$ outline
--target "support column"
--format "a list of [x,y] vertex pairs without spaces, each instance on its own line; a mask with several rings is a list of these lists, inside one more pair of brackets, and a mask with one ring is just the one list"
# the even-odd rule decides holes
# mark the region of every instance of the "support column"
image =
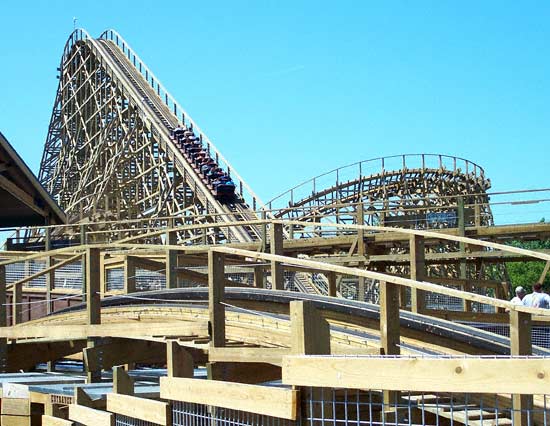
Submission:
[[[400,316],[399,312],[400,302],[400,297],[399,286],[392,283],[381,281],[380,284],[380,351],[381,355],[400,355]],[[398,401],[398,392],[394,391],[383,391],[383,398],[387,410],[389,405]]]
[[177,341],[171,340],[166,341],[167,355],[167,373],[169,377],[183,377],[192,378],[194,375],[194,364],[193,357],[183,348],[179,345]]
[[22,313],[22,284],[18,284],[13,286],[12,293],[12,325],[19,324],[23,322]]
[[[465,234],[465,212],[464,197],[460,196],[457,199],[457,217],[458,235],[463,237]],[[472,290],[471,284],[467,281],[468,277],[467,272],[467,264],[465,259],[460,259],[459,264],[459,278],[465,281],[462,291],[471,292]],[[463,300],[463,309],[467,312],[471,312],[472,308],[472,302],[469,300]],[[466,244],[462,242],[459,242],[459,249],[460,253],[466,253]]]
[[[168,249],[166,256],[166,289],[172,289],[177,287],[177,251]],[[177,245],[177,233],[174,231],[167,231],[166,236],[166,241],[168,245]],[[174,227],[174,220],[170,218],[167,225],[170,229]]]
[[291,353],[303,355],[330,355],[330,328],[328,322],[320,314],[311,301],[290,301],[290,308],[291,334]]
[[[101,324],[101,305],[100,282],[100,250],[96,248],[86,248],[84,266],[85,264],[85,278],[86,298],[87,324],[92,325]],[[91,371],[90,369],[86,368],[87,372],[87,383],[95,383],[101,381],[101,369]],[[100,342],[100,338],[94,337],[89,337],[87,343],[87,348],[95,348]]]
[[[7,300],[6,293],[6,277],[5,266],[1,265],[0,268],[0,327],[7,327],[7,308],[6,304]],[[7,372],[8,363],[7,356],[7,338],[0,338],[0,372]]]
[[254,286],[258,288],[265,288],[265,286],[264,271],[263,266],[254,266],[253,270],[254,272]]
[[113,369],[113,393],[118,394],[134,396],[134,380],[129,376],[124,367],[120,366],[114,366]]
[[[55,269],[45,275],[46,285],[46,310],[47,314],[51,314],[54,310],[54,303],[52,299],[52,292],[55,287]],[[51,228],[47,227],[45,229],[45,251],[49,251],[52,249],[51,240]],[[54,260],[51,256],[47,256],[46,261],[46,268],[50,268],[55,264]]]
[[224,297],[224,255],[221,253],[210,251],[208,253],[208,268],[209,290],[209,325],[210,345],[214,347],[225,347],[225,306],[223,305]]
[[[519,356],[532,355],[532,323],[531,314],[510,310],[510,354],[513,356]],[[515,426],[528,426],[528,418],[527,411],[533,407],[533,395],[512,395],[513,408],[512,419]]]
[[136,258],[133,256],[126,256],[124,263],[124,290],[126,294],[132,293],[136,291],[136,270],[137,272],[136,263]]
[[[283,229],[282,224],[278,223],[272,223],[270,229],[270,250],[271,254],[278,255],[283,255]],[[275,261],[271,261],[271,272],[272,290],[284,290],[284,281],[283,268],[280,262]]]
[[[425,256],[425,250],[424,237],[419,235],[411,235],[409,242],[410,248],[410,279],[418,281],[423,281],[426,275]],[[421,290],[411,288],[411,311],[415,313],[421,313],[425,310],[426,300],[426,293]]]
[[336,297],[337,295],[337,282],[336,273],[334,272],[327,272],[326,274],[328,281],[328,295],[332,297]]
[[[357,234],[357,256],[364,257],[366,252],[365,248],[364,237],[364,229],[358,229]],[[360,301],[365,301],[366,287],[366,279],[363,277],[358,277],[357,299]],[[356,223],[358,225],[364,225],[364,207],[362,201],[358,203],[356,214],[357,212]],[[359,260],[358,265],[358,269],[365,269],[365,262]]]

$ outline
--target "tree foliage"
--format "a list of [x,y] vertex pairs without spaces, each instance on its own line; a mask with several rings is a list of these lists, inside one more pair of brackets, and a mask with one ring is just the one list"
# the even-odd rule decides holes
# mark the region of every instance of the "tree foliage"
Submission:
[[[525,262],[507,262],[506,265],[507,270],[511,283],[513,287],[522,286],[529,292],[532,290],[532,285],[538,281],[544,269],[545,265],[545,261],[529,261]],[[550,249],[550,240],[546,240],[542,241],[514,241],[509,244],[512,246],[531,250],[546,249]],[[550,290],[550,274],[547,275],[544,281],[544,285],[547,291]]]

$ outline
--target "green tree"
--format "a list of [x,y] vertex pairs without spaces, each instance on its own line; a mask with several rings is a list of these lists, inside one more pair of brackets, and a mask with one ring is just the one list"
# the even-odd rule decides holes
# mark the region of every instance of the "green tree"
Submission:
[[[525,262],[507,262],[506,265],[507,270],[511,283],[513,287],[522,286],[529,292],[532,290],[532,285],[538,281],[544,269],[545,265],[545,261],[529,261]],[[509,244],[513,246],[530,250],[550,249],[550,240],[542,240],[540,241],[514,241]],[[544,281],[547,291],[550,287],[550,274],[547,274]]]

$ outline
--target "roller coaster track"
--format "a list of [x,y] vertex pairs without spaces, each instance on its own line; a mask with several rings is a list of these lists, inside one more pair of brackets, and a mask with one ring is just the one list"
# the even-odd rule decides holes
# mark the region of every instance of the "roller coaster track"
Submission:
[[[441,212],[444,206],[456,206],[456,199],[460,196],[466,198],[466,202],[478,204],[483,210],[479,214],[485,224],[492,224],[491,214],[486,205],[487,199],[485,192],[491,186],[481,167],[465,159],[437,154],[409,154],[367,160],[341,167],[315,177],[296,186],[269,201],[267,205],[282,207],[275,213],[276,217],[308,221],[317,221],[324,220],[345,223],[353,223],[352,215],[356,212],[347,204],[363,202],[366,209],[365,223],[378,224],[383,214],[385,217],[418,214],[433,211]],[[281,205],[288,199],[287,208]],[[411,223],[411,227],[418,227],[418,223]]]
[[[215,220],[225,223],[258,218],[254,210],[263,204],[198,127],[168,93],[123,39],[113,31],[107,31],[98,39],[93,39],[84,30],[75,30],[67,43],[60,68],[60,82],[41,166],[40,180],[75,220],[84,217],[113,217],[117,218],[156,217],[193,212],[215,215]],[[212,189],[170,136],[170,130],[179,125],[193,131],[214,160],[232,176],[237,185],[238,194],[235,203],[222,203],[216,197]],[[224,235],[222,230],[219,237],[234,241],[245,242],[259,239],[259,230],[250,225]],[[247,197],[253,208],[248,207]]]
[[[379,320],[379,306],[362,302],[299,293],[248,288],[226,288],[226,299],[229,313],[227,320],[231,329],[229,337],[244,344],[267,345],[274,347],[286,347],[289,341],[288,315],[281,314],[292,300],[306,300],[314,302],[316,306],[330,322],[335,346],[343,350],[355,350],[369,346],[376,348],[379,344],[378,324]],[[505,355],[509,350],[509,338],[445,320],[407,312],[401,312],[402,348],[404,353],[429,355],[446,354]],[[205,330],[208,319],[207,301],[208,289],[194,288],[154,291],[112,297],[102,300],[102,316],[106,322],[134,322],[138,320],[146,328],[147,322],[154,322],[159,319],[168,324],[172,321],[194,326],[193,330]],[[32,337],[34,329],[47,334],[47,327],[64,326],[80,323],[84,319],[85,305],[79,305],[19,326],[16,332],[28,339]],[[536,347],[533,352],[537,355],[550,355],[550,350]],[[162,331],[158,330],[156,336],[150,336],[151,341],[162,339]],[[268,343],[264,340],[266,333],[271,333]],[[66,339],[75,338],[68,333]],[[36,335],[44,340],[44,334]]]

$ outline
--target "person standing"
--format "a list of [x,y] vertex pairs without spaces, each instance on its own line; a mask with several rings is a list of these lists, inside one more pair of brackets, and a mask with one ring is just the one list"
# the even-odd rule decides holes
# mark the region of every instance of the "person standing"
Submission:
[[540,308],[550,309],[550,296],[542,291],[542,283],[537,283],[533,285],[533,292],[528,294],[523,298],[522,303],[525,306],[531,307]]
[[518,305],[522,305],[523,304],[522,300],[524,299],[526,293],[523,287],[522,286],[518,286],[517,288],[516,286],[515,292],[516,296],[511,299],[511,303]]

